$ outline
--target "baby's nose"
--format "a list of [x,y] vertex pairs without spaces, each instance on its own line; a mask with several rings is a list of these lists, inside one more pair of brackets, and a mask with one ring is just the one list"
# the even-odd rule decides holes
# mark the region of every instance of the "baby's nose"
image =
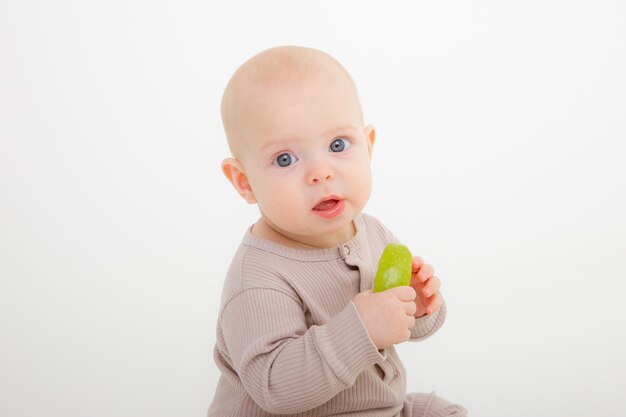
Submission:
[[323,167],[319,166],[311,169],[308,175],[307,182],[310,185],[314,185],[318,183],[331,180],[335,177],[330,167]]

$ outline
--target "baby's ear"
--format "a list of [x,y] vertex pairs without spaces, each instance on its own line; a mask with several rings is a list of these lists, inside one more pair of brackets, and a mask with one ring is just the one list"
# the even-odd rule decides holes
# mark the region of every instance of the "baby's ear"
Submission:
[[365,133],[366,139],[368,146],[368,150],[370,158],[371,158],[373,148],[376,136],[376,132],[374,126],[370,125],[367,125],[365,129]]
[[239,194],[250,204],[256,203],[256,199],[248,181],[248,179],[244,171],[241,163],[237,159],[231,158],[227,158],[222,161],[222,170],[227,179],[229,180]]

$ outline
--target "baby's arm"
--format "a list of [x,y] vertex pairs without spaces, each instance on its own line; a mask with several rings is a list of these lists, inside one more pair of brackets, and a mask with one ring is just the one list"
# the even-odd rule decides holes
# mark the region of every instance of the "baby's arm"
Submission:
[[371,340],[354,304],[350,303],[330,321],[324,325],[307,327],[301,303],[295,296],[271,289],[253,288],[241,292],[225,306],[221,318],[222,331],[231,361],[246,390],[259,406],[270,413],[283,414],[296,414],[322,405],[343,390],[353,385],[357,376],[368,367],[384,360]]

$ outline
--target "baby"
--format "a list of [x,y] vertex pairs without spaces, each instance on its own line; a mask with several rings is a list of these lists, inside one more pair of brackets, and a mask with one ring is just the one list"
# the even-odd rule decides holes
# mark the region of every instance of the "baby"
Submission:
[[411,284],[374,294],[371,289],[378,261],[385,245],[398,239],[375,218],[361,212],[370,195],[372,186],[370,164],[375,137],[375,127],[365,125],[355,85],[347,72],[333,57],[312,48],[286,46],[264,50],[241,65],[229,81],[222,99],[222,119],[232,157],[222,161],[223,173],[246,202],[259,205],[260,218],[248,229],[232,261],[223,289],[214,358],[222,374],[207,416],[240,416],[249,417],[279,415],[318,416],[466,416],[466,410],[432,394],[406,394],[406,371],[393,345],[409,340],[423,340],[438,330],[444,322],[446,310],[433,269],[415,256]]

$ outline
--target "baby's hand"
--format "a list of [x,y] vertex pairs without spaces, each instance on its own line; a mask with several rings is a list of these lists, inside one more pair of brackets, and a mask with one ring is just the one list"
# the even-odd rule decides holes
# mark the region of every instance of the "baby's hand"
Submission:
[[411,330],[415,324],[416,294],[414,289],[408,286],[399,286],[378,293],[368,290],[358,294],[354,297],[353,302],[372,340],[378,349],[384,349],[393,344],[408,340],[411,334]]
[[415,298],[416,308],[415,317],[418,318],[427,314],[431,314],[438,311],[442,305],[442,299],[439,293],[441,282],[434,274],[434,270],[432,266],[424,263],[423,259],[416,255],[413,259],[411,285],[419,295]]

